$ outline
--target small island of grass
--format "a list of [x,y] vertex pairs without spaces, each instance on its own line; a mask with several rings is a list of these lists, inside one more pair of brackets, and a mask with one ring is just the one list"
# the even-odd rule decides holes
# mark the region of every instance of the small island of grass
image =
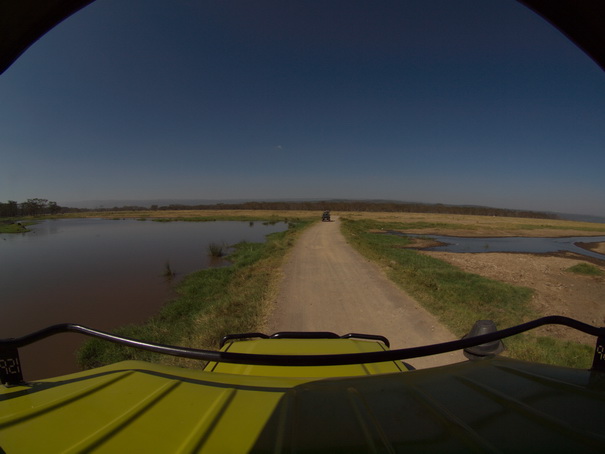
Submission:
[[4,221],[0,223],[0,233],[25,233],[31,231],[25,226],[34,224],[32,223],[25,223],[10,221]]

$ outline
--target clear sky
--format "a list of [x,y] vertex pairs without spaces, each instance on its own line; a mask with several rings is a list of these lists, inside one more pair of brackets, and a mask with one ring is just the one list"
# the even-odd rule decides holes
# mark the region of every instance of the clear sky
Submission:
[[74,201],[112,199],[236,199],[319,198],[378,199],[455,204],[471,204],[605,216],[605,73],[585,54],[539,16],[512,0],[255,1],[241,0],[98,0],[45,35],[0,77],[0,201],[42,197],[67,205]]

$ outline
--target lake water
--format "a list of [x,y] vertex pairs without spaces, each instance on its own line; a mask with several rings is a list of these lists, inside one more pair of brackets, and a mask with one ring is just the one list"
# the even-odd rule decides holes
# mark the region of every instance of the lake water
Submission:
[[[32,232],[21,234],[0,234],[0,338],[18,337],[56,323],[76,323],[107,331],[124,324],[139,322],[156,313],[170,296],[175,282],[191,272],[213,266],[227,266],[229,261],[210,257],[208,247],[210,243],[231,245],[241,241],[263,242],[267,234],[287,230],[287,223],[265,225],[261,222],[162,222],[127,220],[72,219],[45,221],[30,227]],[[83,338],[74,334],[63,334],[20,350],[26,376],[30,379],[76,371],[72,352],[80,345]],[[176,274],[175,279],[168,280],[163,276],[167,262]]]
[[428,235],[416,235],[393,231],[387,233],[413,237],[425,237],[433,239],[445,244],[442,246],[427,248],[425,250],[465,253],[508,252],[537,253],[550,253],[564,251],[572,252],[583,255],[600,259],[605,261],[605,255],[594,252],[583,248],[576,245],[576,243],[582,243],[605,242],[605,236],[585,237],[543,238],[517,237],[471,238],[463,237]]

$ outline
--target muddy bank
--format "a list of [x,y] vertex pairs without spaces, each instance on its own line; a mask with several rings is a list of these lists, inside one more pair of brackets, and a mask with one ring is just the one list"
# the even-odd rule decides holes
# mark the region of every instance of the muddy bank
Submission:
[[426,249],[436,247],[445,246],[448,244],[429,238],[419,238],[409,237],[410,243],[401,247],[408,249]]
[[576,243],[577,246],[582,248],[588,250],[602,254],[605,254],[605,242],[580,242]]

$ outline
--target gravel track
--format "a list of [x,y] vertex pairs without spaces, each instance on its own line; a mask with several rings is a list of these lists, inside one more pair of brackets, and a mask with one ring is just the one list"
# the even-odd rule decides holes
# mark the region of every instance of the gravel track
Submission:
[[[341,335],[349,332],[384,335],[390,340],[392,349],[426,345],[453,340],[457,338],[408,295],[389,280],[378,266],[364,258],[347,243],[340,231],[339,220],[333,218],[333,222],[321,222],[311,227],[303,233],[284,263],[282,270],[283,277],[278,292],[277,298],[272,307],[266,323],[266,331],[271,333],[281,331],[331,331]],[[460,351],[430,357],[408,360],[416,368],[432,367],[466,360]]]

